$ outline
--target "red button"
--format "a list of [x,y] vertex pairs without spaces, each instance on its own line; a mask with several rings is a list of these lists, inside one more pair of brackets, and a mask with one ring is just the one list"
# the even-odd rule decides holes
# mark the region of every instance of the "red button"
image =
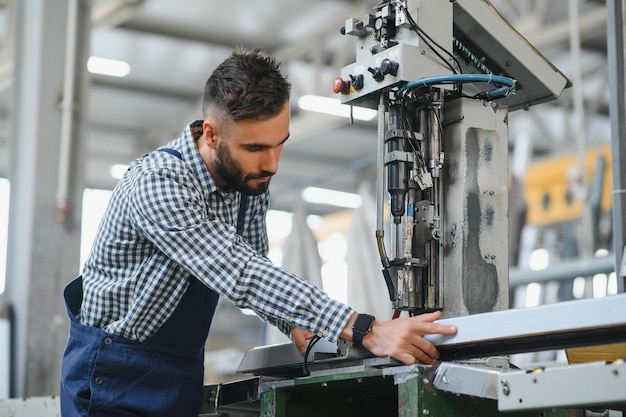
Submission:
[[349,90],[349,84],[340,77],[336,77],[338,78],[335,78],[332,85],[332,89],[334,93],[347,93]]

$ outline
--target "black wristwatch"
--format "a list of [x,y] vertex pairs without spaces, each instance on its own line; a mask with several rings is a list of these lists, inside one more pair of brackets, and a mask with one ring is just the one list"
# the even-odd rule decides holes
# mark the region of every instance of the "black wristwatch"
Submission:
[[362,341],[365,336],[369,333],[373,324],[375,320],[374,316],[366,314],[358,314],[354,323],[352,327],[352,332],[353,334],[352,339],[353,345],[358,347],[362,347]]

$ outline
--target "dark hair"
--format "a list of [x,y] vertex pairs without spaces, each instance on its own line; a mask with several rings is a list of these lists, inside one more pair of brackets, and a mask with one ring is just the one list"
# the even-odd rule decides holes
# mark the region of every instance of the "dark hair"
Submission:
[[291,85],[281,72],[280,68],[281,64],[274,58],[263,54],[259,48],[249,51],[239,49],[217,67],[207,81],[205,86],[203,100],[203,111],[205,115],[210,111],[229,116],[235,121],[246,120],[264,120],[279,114],[289,99]]

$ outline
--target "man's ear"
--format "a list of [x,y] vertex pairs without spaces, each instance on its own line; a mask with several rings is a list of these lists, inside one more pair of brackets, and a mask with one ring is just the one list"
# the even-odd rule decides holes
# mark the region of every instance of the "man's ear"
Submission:
[[219,135],[219,129],[214,121],[210,119],[205,119],[203,122],[203,135],[207,141],[207,145],[212,149],[215,149],[217,146],[217,139]]

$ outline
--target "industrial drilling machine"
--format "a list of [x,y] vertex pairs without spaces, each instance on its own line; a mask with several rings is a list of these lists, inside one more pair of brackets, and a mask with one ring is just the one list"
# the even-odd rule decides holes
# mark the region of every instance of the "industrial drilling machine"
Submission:
[[[575,304],[524,311],[509,310],[508,259],[508,113],[558,98],[571,82],[513,29],[486,0],[388,0],[377,5],[363,18],[349,18],[340,32],[356,40],[356,59],[332,82],[332,89],[345,105],[378,109],[376,202],[377,210],[376,229],[371,238],[376,239],[384,279],[395,314],[416,315],[441,309],[443,320],[458,324],[458,335],[432,337],[444,360],[438,367],[404,366],[390,358],[376,358],[346,342],[310,350],[303,360],[291,343],[254,348],[247,352],[238,369],[261,377],[251,381],[209,387],[210,410],[233,414],[260,411],[267,416],[368,415],[427,415],[435,411],[444,415],[462,415],[470,407],[476,415],[496,415],[495,400],[499,410],[526,410],[592,400],[579,393],[557,402],[558,389],[546,403],[537,403],[538,395],[527,390],[510,395],[515,374],[487,369],[481,366],[445,362],[459,359],[474,360],[492,355],[504,357],[498,368],[509,367],[505,354],[604,341],[624,341],[626,332],[626,300],[622,297],[603,304]],[[227,392],[243,394],[240,399],[226,404]],[[618,369],[571,370],[575,372],[614,372]],[[581,375],[560,375],[569,382]],[[571,323],[563,323],[563,316],[576,317]],[[626,387],[624,375],[615,386]]]

